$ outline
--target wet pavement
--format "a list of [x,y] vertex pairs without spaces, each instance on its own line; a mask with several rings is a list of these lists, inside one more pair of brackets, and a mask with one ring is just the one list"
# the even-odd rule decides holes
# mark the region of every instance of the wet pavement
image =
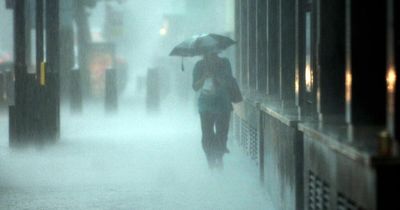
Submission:
[[165,106],[160,115],[146,113],[143,107],[138,103],[131,103],[134,99],[126,99],[117,115],[106,115],[102,106],[96,105],[85,109],[82,116],[77,115],[71,116],[68,109],[62,109],[62,131],[60,141],[53,145],[15,150],[8,149],[7,117],[2,114],[0,122],[0,209],[52,209],[167,209],[229,209],[272,209],[266,191],[259,184],[256,165],[238,151],[231,139],[229,145],[231,153],[226,156],[224,171],[209,171],[205,158],[201,149],[199,119],[192,105],[179,106],[172,103]]

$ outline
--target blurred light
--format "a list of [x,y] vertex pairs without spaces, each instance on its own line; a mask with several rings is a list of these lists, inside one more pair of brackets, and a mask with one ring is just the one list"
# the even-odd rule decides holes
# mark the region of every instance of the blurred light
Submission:
[[105,40],[105,39],[102,32],[101,28],[99,28],[93,27],[95,28],[91,28],[90,33],[91,37],[93,42],[104,42]]
[[105,86],[105,78],[106,70],[112,66],[113,64],[113,59],[111,54],[107,52],[93,52],[93,53],[89,61],[89,67],[90,73],[89,78],[90,76],[90,81],[91,93],[96,97],[104,96]]
[[168,30],[165,26],[160,29],[160,34],[161,36],[165,36],[168,32]]
[[394,134],[396,129],[395,126],[395,114],[398,110],[396,108],[396,89],[395,91],[397,77],[394,64],[394,60],[393,63],[389,65],[386,75],[387,89],[387,121],[388,131],[392,134]]
[[345,98],[346,102],[350,102],[351,101],[352,93],[351,95],[352,81],[352,74],[350,70],[347,70],[346,72],[345,81],[346,89]]
[[311,71],[311,67],[310,65],[306,65],[305,74],[306,86],[306,90],[309,92],[311,92],[313,84],[313,72]]
[[300,83],[299,79],[300,81],[298,73],[296,73],[295,80],[295,92],[298,96],[300,88],[300,84],[298,83]]
[[104,39],[101,33],[99,32],[95,32],[93,33],[92,34],[92,40],[95,42],[103,42],[104,40]]
[[390,93],[393,93],[395,88],[396,82],[397,77],[396,74],[395,70],[393,66],[391,66],[388,71],[387,74],[386,78],[387,84],[387,88]]
[[159,32],[161,36],[166,36],[168,34],[169,28],[169,20],[166,18],[164,18],[162,26]]

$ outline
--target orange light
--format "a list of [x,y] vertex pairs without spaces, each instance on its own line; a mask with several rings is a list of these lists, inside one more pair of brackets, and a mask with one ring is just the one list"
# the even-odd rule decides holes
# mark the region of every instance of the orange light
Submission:
[[394,67],[392,65],[392,68],[391,66],[387,72],[386,78],[387,84],[387,88],[389,92],[393,93],[395,88],[397,77]]
[[299,78],[298,74],[296,74],[295,83],[295,90],[296,94],[299,94],[300,86]]
[[346,102],[350,102],[351,100],[351,96],[352,96],[351,92],[352,82],[352,75],[351,71],[347,70],[346,72],[345,81],[346,87],[346,91],[345,96]]

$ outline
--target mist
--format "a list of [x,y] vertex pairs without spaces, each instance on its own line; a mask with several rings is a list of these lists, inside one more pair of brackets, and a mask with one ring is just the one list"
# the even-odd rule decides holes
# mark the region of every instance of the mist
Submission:
[[[0,209],[268,209],[270,202],[259,182],[256,165],[241,152],[230,133],[228,139],[229,154],[224,157],[224,170],[210,170],[201,144],[201,128],[195,93],[192,88],[192,73],[194,65],[201,57],[184,58],[168,56],[174,46],[196,34],[215,33],[233,37],[234,28],[233,23],[233,0],[219,1],[151,0],[145,1],[127,0],[120,3],[112,1],[108,3],[101,1],[94,8],[87,9],[92,42],[102,42],[107,39],[104,29],[107,4],[121,15],[121,30],[114,38],[116,58],[126,63],[126,75],[118,77],[118,82],[126,84],[118,88],[118,106],[111,112],[107,112],[104,105],[104,93],[89,99],[84,94],[82,110],[78,112],[71,110],[69,94],[61,94],[60,127],[60,137],[56,142],[49,144],[28,144],[20,148],[9,148],[9,119],[7,105],[2,104],[0,115]],[[0,24],[7,33],[0,35],[0,51],[12,52],[12,13],[2,8],[6,0],[1,0]],[[229,48],[220,55],[229,58],[233,66],[234,48]],[[148,78],[156,78],[150,82]],[[180,70],[183,63],[184,71]]]

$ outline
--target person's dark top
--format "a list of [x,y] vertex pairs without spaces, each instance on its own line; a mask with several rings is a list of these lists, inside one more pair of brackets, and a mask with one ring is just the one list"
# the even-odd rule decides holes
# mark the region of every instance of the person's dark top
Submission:
[[[206,81],[202,88],[199,89],[200,93],[198,100],[198,109],[200,113],[205,112],[216,113],[227,112],[231,112],[233,109],[229,96],[228,91],[228,86],[227,79],[232,77],[231,64],[227,58],[214,57],[211,62],[207,60],[203,59],[197,62],[194,68],[193,73],[193,84],[203,77],[203,76],[206,71],[211,69],[214,73],[214,76],[218,82],[217,83],[211,79],[210,81]],[[206,90],[204,86],[209,86],[212,82],[212,91]]]

